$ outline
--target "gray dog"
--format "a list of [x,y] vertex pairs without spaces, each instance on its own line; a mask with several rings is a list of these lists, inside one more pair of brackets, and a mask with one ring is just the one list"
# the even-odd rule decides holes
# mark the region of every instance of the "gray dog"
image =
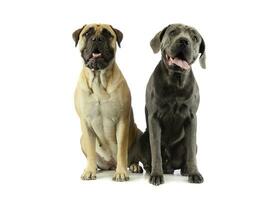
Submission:
[[194,183],[203,183],[203,178],[197,169],[196,155],[197,151],[196,138],[197,119],[196,114],[199,103],[199,90],[191,68],[191,66],[200,54],[199,60],[202,68],[205,68],[205,44],[203,39],[199,33],[193,28],[182,24],[171,24],[155,35],[150,44],[155,54],[161,49],[162,57],[150,78],[146,90],[146,104],[145,108],[147,127],[147,131],[142,137],[145,145],[145,138],[150,139],[151,158],[146,159],[146,167],[149,172],[149,163],[151,168],[150,183],[158,186],[164,182],[163,173],[172,174],[175,169],[181,169],[181,174],[188,177],[189,182]]

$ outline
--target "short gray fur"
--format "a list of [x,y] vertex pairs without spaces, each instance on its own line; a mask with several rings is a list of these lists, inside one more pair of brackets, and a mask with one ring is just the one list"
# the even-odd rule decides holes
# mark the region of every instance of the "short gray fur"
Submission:
[[[147,171],[151,170],[150,179],[150,183],[154,185],[159,185],[164,182],[163,173],[173,173],[175,169],[181,169],[181,174],[188,176],[189,182],[196,183],[203,183],[203,178],[197,167],[196,155],[197,151],[196,136],[197,119],[196,114],[199,104],[199,89],[192,70],[182,70],[175,66],[168,65],[166,59],[166,54],[173,57],[180,54],[181,57],[189,63],[189,65],[193,64],[200,54],[200,64],[202,68],[206,68],[205,61],[205,44],[203,39],[199,33],[194,28],[181,24],[171,24],[155,35],[150,44],[155,54],[161,50],[162,57],[160,61],[151,76],[147,85],[146,92],[146,104],[145,108],[147,127],[146,133],[141,136],[150,140],[151,158],[146,154],[145,163]],[[145,146],[148,142],[142,139]],[[182,46],[182,40],[186,44]]]

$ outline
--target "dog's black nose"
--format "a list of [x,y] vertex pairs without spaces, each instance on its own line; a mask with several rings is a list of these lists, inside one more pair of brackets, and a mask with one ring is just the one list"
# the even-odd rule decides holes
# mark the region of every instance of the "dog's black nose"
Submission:
[[189,41],[185,38],[179,38],[178,41],[181,45],[188,46],[189,45]]

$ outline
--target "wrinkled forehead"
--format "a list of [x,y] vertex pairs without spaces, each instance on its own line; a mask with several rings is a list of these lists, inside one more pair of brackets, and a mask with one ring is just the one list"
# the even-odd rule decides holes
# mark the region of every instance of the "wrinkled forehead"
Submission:
[[172,38],[176,37],[185,36],[189,36],[194,33],[194,29],[192,27],[184,25],[185,24],[171,24],[167,29],[165,34],[164,37]]
[[116,38],[116,37],[115,33],[112,28],[109,24],[87,24],[83,29],[80,34],[80,35],[79,39],[80,37],[79,46],[81,50],[85,45],[86,40],[84,36],[85,34],[86,33],[90,31],[92,33],[90,34],[99,35],[101,34],[103,30],[107,30],[113,37],[115,42]]
[[115,34],[113,30],[110,25],[106,24],[90,24],[85,26],[80,34],[82,35],[86,32],[91,29],[93,29],[95,34],[101,34],[102,30],[106,29],[108,31],[115,37]]

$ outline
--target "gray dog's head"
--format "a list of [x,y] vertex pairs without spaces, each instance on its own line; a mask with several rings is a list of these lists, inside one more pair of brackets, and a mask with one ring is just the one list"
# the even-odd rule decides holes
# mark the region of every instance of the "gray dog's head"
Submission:
[[166,27],[161,31],[154,36],[150,43],[154,53],[158,53],[161,48],[162,55],[162,59],[171,70],[186,71],[190,70],[190,65],[194,63],[200,53],[200,59],[199,57],[200,64],[202,68],[206,68],[205,59],[206,59],[205,50],[205,44],[203,39],[199,33],[192,27],[181,24],[171,24]]

